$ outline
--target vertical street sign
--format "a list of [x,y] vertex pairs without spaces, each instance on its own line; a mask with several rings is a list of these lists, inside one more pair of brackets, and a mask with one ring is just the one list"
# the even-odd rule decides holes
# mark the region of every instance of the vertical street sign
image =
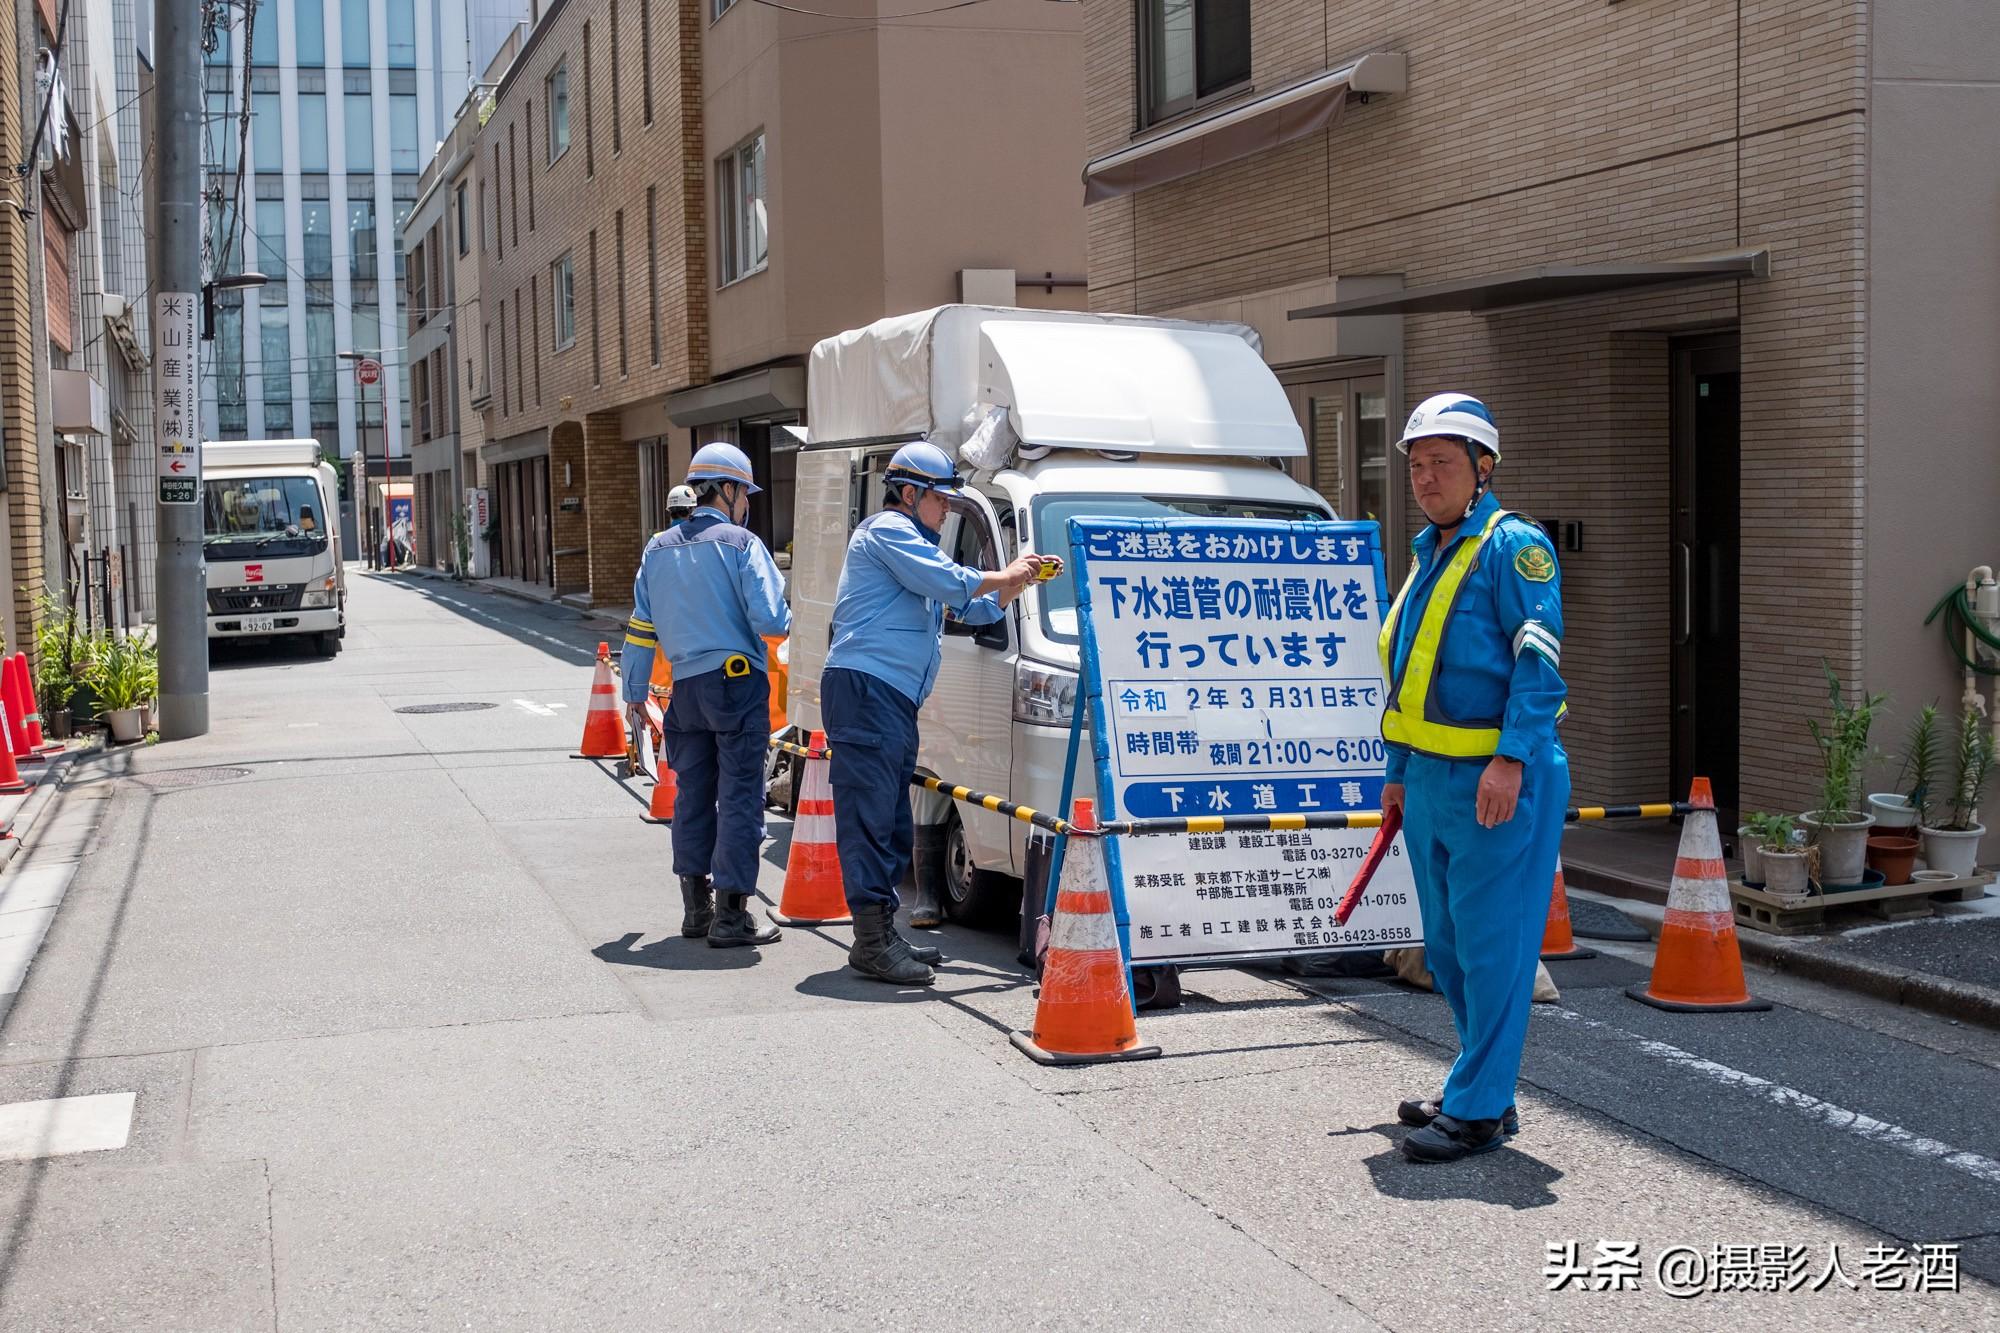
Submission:
[[154,375],[158,494],[161,504],[194,505],[200,502],[200,442],[198,428],[199,384],[195,344],[197,296],[189,292],[163,292],[155,295],[155,338],[158,354]]

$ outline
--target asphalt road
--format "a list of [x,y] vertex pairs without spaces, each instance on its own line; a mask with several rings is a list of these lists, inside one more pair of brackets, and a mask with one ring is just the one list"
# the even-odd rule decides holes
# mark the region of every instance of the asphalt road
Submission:
[[[0,1102],[134,1093],[124,1147],[0,1164],[0,1329],[599,1329],[609,1326],[792,1328],[1767,1328],[1780,1319],[1824,1328],[2000,1328],[2000,1036],[1788,979],[1752,974],[1772,1012],[1675,1016],[1627,1000],[1645,953],[1554,966],[1563,1002],[1536,1011],[1521,1094],[1522,1135],[1504,1151],[1448,1169],[1405,1164],[1393,1104],[1439,1086],[1451,1052],[1442,1002],[1392,986],[1243,970],[1190,973],[1186,1006],[1140,1017],[1162,1060],[1068,1071],[1033,1066],[1007,1044],[1036,1003],[1005,936],[947,928],[938,990],[900,993],[844,971],[845,930],[795,930],[757,954],[681,941],[664,829],[642,823],[645,791],[574,758],[599,626],[562,611],[440,582],[355,577],[347,650],[335,660],[238,648],[216,663],[211,736],[121,752],[75,775],[41,842],[14,859],[10,876],[81,858],[27,983],[0,1032]],[[1960,1289],[1918,1291],[1908,1246],[1955,1243]],[[1801,1289],[1666,1293],[1691,1251],[1723,1279]],[[777,895],[789,829],[774,816],[764,890]],[[1556,1292],[1546,1272],[1571,1241],[1581,1279]]]

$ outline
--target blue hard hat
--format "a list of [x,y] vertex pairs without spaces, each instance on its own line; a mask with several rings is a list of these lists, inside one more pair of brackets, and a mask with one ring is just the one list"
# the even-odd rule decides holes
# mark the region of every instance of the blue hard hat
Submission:
[[716,442],[704,445],[694,454],[685,480],[698,489],[701,482],[739,482],[753,495],[763,489],[754,482],[751,462],[742,450],[728,443]]
[[959,475],[950,458],[943,449],[924,441],[918,441],[903,445],[892,458],[883,478],[891,486],[914,485],[950,497],[959,497],[965,479]]

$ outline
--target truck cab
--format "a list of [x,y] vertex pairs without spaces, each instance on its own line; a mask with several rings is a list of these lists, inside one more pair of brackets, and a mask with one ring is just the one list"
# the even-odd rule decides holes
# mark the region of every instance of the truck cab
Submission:
[[331,657],[339,651],[345,632],[344,570],[338,522],[338,483],[315,440],[205,442],[202,446],[204,539],[209,639],[302,636],[320,656]]

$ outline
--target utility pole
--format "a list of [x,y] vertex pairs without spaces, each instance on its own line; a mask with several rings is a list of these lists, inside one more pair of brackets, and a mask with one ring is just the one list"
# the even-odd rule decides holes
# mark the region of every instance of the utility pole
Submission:
[[163,741],[202,736],[209,728],[206,580],[202,538],[203,518],[197,320],[201,299],[201,176],[202,82],[200,50],[203,7],[188,0],[154,0],[157,244],[152,342],[158,477],[158,593],[159,731]]

